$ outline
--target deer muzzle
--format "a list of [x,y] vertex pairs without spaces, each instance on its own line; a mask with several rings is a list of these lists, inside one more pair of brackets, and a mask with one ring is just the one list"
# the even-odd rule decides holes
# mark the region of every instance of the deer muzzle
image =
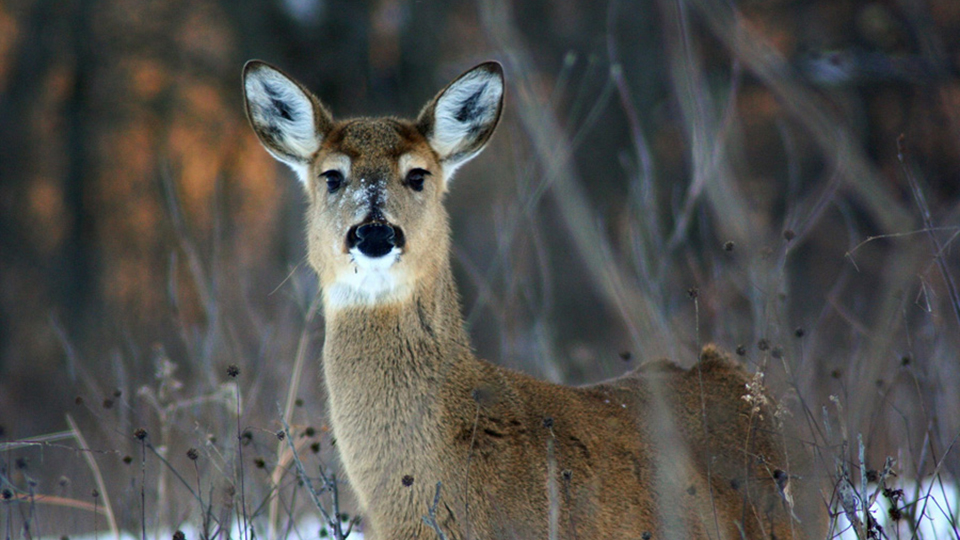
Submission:
[[364,255],[371,258],[377,258],[385,256],[395,248],[402,248],[405,243],[404,235],[401,229],[385,222],[373,221],[354,226],[348,231],[347,240],[348,249],[356,248]]

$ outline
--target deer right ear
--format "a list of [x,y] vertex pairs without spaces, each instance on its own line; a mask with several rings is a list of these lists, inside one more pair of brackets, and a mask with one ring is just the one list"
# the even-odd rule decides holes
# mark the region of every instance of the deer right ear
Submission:
[[498,62],[485,62],[466,72],[452,82],[425,106],[417,120],[417,127],[426,137],[430,145],[437,153],[444,170],[444,177],[449,180],[457,168],[479,154],[489,140],[499,121],[503,105],[504,83],[502,67]]
[[310,161],[319,148],[323,138],[333,125],[332,117],[319,100],[297,82],[278,69],[261,61],[251,60],[243,68],[243,81],[246,110],[251,125],[263,145],[275,158],[291,167],[305,184],[308,178]]

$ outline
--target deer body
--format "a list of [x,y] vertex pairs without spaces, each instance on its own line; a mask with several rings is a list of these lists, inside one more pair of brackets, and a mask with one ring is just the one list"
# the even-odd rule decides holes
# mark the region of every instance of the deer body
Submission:
[[696,367],[685,371],[666,361],[649,364],[617,379],[585,388],[549,384],[475,358],[470,347],[450,266],[450,230],[442,200],[454,171],[482,150],[499,120],[504,90],[500,65],[488,62],[470,70],[440,92],[412,123],[391,118],[335,121],[319,100],[282,72],[260,62],[249,62],[243,73],[248,116],[265,147],[299,175],[310,203],[307,217],[308,257],[321,282],[326,328],[323,361],[332,424],[343,464],[364,513],[365,533],[373,539],[436,538],[435,532],[422,520],[442,484],[435,520],[449,539],[645,538],[779,538],[804,537],[792,516],[785,485],[799,457],[788,454],[766,408],[755,409],[743,398],[749,376],[709,346]]

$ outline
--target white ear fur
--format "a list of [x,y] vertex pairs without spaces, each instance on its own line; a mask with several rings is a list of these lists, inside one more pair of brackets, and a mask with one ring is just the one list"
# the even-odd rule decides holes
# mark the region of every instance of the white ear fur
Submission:
[[277,159],[291,167],[303,182],[307,181],[310,160],[319,147],[323,136],[320,129],[329,119],[317,117],[326,114],[314,97],[295,81],[277,69],[258,61],[251,61],[245,66],[243,80],[246,106],[250,122],[265,148]]
[[459,167],[480,153],[488,141],[500,118],[504,89],[502,69],[497,62],[487,62],[476,67],[460,76],[437,95],[421,114],[419,123],[427,134],[429,143],[439,156],[447,181]]

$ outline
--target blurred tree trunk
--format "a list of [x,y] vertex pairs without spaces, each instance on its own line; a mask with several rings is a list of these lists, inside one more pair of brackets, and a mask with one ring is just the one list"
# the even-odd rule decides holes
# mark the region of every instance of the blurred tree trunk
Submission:
[[[57,321],[66,336],[95,357],[85,365],[94,374],[103,367],[96,357],[125,342],[134,346],[171,340],[183,326],[206,324],[213,308],[198,301],[216,291],[211,272],[200,276],[187,273],[182,241],[198,242],[202,268],[210,269],[215,246],[253,271],[250,286],[260,290],[276,283],[260,279],[283,270],[263,261],[283,261],[275,228],[285,188],[275,177],[276,167],[249,136],[240,104],[238,37],[231,13],[216,0],[154,2],[73,0],[64,3],[42,0],[0,8],[0,23],[9,29],[0,60],[0,179],[0,254],[3,291],[0,303],[0,380],[13,382],[0,390],[1,400],[19,401],[18,408],[49,397],[30,382],[58,385],[48,375],[63,366],[64,352],[50,321]],[[182,206],[185,229],[173,228],[163,191],[166,181]],[[239,234],[222,236],[215,223],[230,214]],[[46,408],[59,417],[60,408]]]

